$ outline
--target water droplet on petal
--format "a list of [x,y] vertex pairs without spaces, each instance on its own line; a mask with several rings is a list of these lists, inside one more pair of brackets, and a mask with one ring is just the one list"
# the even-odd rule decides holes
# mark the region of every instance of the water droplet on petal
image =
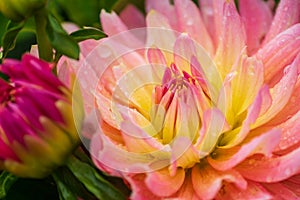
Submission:
[[103,48],[99,48],[98,53],[99,51],[99,56],[102,58],[109,58],[107,57],[111,56],[112,53],[110,48],[105,46],[101,47]]
[[288,176],[291,175],[292,172],[290,168],[287,168],[284,173],[286,173],[284,174]]

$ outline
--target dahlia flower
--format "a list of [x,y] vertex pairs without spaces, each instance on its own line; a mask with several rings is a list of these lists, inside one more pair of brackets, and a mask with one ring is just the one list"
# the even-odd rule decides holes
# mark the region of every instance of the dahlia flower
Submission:
[[[129,6],[118,16],[114,13],[101,12],[102,27],[109,37],[97,42],[82,43],[81,62],[74,68],[80,81],[83,92],[85,110],[88,115],[84,129],[84,136],[91,138],[91,152],[95,165],[109,174],[122,177],[132,190],[130,199],[300,199],[300,130],[299,78],[300,54],[300,2],[296,0],[281,0],[273,17],[274,2],[259,0],[240,0],[238,10],[232,0],[199,0],[199,9],[191,0],[175,0],[173,5],[167,0],[147,0],[146,5],[146,20],[134,6]],[[65,60],[59,69],[65,72],[68,65]]]
[[0,78],[0,88],[1,94],[0,103],[0,169],[8,171],[16,175],[23,177],[39,178],[47,175],[55,168],[63,164],[68,156],[79,143],[79,139],[72,114],[72,96],[71,92],[58,78],[53,75],[49,64],[26,53],[21,61],[6,59],[0,67],[1,72],[5,74],[9,77],[8,82]]

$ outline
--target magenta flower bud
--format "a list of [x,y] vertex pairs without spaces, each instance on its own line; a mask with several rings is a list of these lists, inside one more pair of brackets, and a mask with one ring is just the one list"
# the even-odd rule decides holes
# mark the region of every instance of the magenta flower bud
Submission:
[[9,82],[0,79],[0,90],[1,94],[0,101],[0,168],[9,171],[14,174],[23,177],[41,178],[47,175],[55,168],[63,164],[66,159],[77,146],[79,143],[79,139],[72,112],[72,96],[71,92],[58,78],[53,75],[49,64],[28,54],[23,56],[22,61],[11,60],[7,59],[0,67],[0,71],[9,76]]

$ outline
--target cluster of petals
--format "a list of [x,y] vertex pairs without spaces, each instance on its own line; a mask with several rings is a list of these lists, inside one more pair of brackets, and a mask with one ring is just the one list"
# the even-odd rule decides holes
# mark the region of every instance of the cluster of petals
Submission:
[[0,66],[1,73],[7,76],[9,80],[0,79],[0,90],[1,94],[0,101],[0,169],[8,171],[18,176],[23,177],[39,178],[47,176],[54,169],[64,163],[67,157],[79,143],[79,139],[72,114],[72,97],[71,92],[52,72],[51,65],[29,54],[25,54],[21,61],[10,59],[6,59]]
[[[238,0],[238,10],[233,0],[199,0],[199,8],[191,0],[175,0],[173,5],[167,0],[147,0],[146,5],[146,17],[134,7],[129,5],[118,16],[114,13],[101,12],[102,28],[109,37],[100,41],[88,41],[81,43],[82,52],[81,60],[89,59],[95,73],[89,73],[81,79],[85,101],[85,113],[100,113],[99,123],[100,129],[86,126],[84,131],[87,137],[91,137],[91,151],[95,164],[101,169],[112,175],[119,176],[126,180],[132,190],[130,199],[300,199],[300,103],[300,81],[299,77],[300,55],[300,2],[296,0],[281,0],[275,10],[273,1],[253,0]],[[147,27],[146,42],[152,42],[146,50],[140,49],[123,56],[116,57],[113,63],[108,64],[99,56],[90,56],[94,51],[104,51],[96,46],[123,32],[139,27]],[[121,50],[139,42],[132,34],[117,43],[111,43],[109,50],[117,55]],[[63,59],[59,69],[64,79],[68,75],[67,66],[78,65],[72,71],[84,68],[85,64]],[[147,79],[150,74],[159,78],[159,83],[138,88],[131,88]],[[134,69],[144,65],[151,66],[148,74]],[[159,34],[158,30],[172,30]],[[202,56],[204,48],[207,56]],[[172,53],[165,51],[172,49]]]

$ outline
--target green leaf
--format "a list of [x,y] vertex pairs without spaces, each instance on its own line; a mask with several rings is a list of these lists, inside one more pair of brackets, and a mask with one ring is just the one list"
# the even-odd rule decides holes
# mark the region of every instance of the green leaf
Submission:
[[50,14],[48,16],[48,21],[46,29],[47,31],[47,35],[53,48],[58,52],[69,57],[74,59],[78,59],[79,57],[79,53],[80,51],[79,46],[75,40],[70,36],[66,33],[57,20]]
[[18,35],[18,34],[22,29],[23,28],[25,23],[24,21],[19,23],[15,23],[10,21],[8,24],[7,29],[7,30],[4,35],[2,39],[3,49],[3,58],[5,58],[8,52],[14,48],[16,43],[16,39]]
[[[5,32],[5,30],[9,21],[7,18],[5,18],[0,12],[0,38],[3,38],[3,36]],[[0,46],[2,46],[2,40],[0,40]]]
[[67,164],[67,165],[77,179],[79,179],[88,190],[98,198],[100,199],[111,200],[124,200],[125,196],[119,191],[111,185],[111,184],[98,174],[96,170],[91,166],[87,164],[80,161],[74,157],[72,157]]
[[100,24],[99,14],[100,14],[99,4],[98,0],[57,0],[57,1],[61,7],[62,7],[66,14],[69,20],[72,21],[81,26],[93,26],[96,24]]
[[51,177],[48,177],[44,179],[35,179],[23,178],[19,178],[16,182],[10,189],[5,198],[5,200],[59,200],[59,195],[57,191],[57,188],[54,181]]
[[60,194],[61,194],[61,199],[69,199],[68,196],[73,197],[73,196],[80,197],[85,200],[94,200],[95,198],[84,186],[72,173],[66,166],[65,166],[58,168],[52,175],[57,184],[58,189]]
[[71,34],[72,37],[78,42],[79,42],[89,39],[93,39],[98,40],[102,38],[107,37],[107,35],[103,32],[99,30],[93,29],[83,29],[76,31],[72,33]]
[[65,185],[65,183],[61,181],[59,177],[54,174],[53,177],[57,185],[60,200],[77,200],[77,198],[75,194],[71,191],[67,185]]
[[9,173],[10,172],[3,171],[0,176],[0,199],[3,199],[7,194],[12,185],[18,180],[18,177],[15,176]]
[[100,7],[103,8],[108,11],[111,11],[116,4],[127,4],[128,2],[128,0],[98,0],[100,4]]

